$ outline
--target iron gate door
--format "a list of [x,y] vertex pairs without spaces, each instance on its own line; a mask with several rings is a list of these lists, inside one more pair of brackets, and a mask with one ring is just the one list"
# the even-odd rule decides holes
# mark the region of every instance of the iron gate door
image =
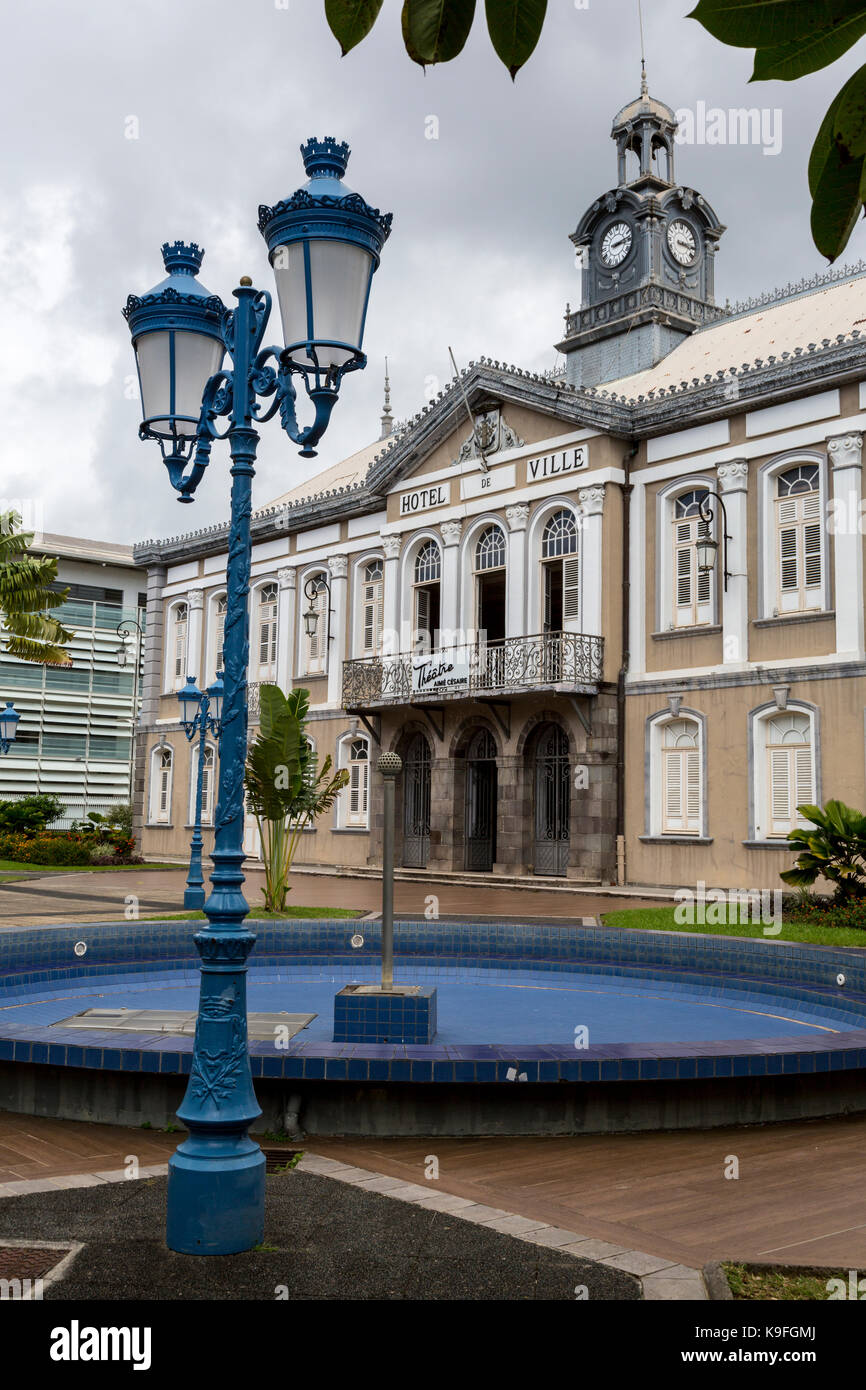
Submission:
[[563,730],[554,725],[541,731],[536,750],[535,783],[535,840],[534,871],[537,875],[564,876],[568,868],[570,807],[570,773],[567,738]]
[[419,733],[409,746],[404,764],[403,785],[404,802],[403,815],[403,857],[402,862],[404,867],[425,868],[428,863],[431,807],[431,771],[430,750],[426,739]]
[[472,741],[467,756],[465,829],[466,833],[466,852],[465,865],[467,870],[479,872],[492,872],[496,854],[497,788],[496,745],[488,731],[481,731]]

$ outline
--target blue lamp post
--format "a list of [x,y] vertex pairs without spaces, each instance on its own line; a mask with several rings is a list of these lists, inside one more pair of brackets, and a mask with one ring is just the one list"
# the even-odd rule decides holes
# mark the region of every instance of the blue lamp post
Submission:
[[[255,939],[243,922],[250,908],[243,895],[244,772],[247,740],[251,484],[261,424],[279,411],[282,428],[309,458],[326,429],[345,373],[366,365],[362,344],[370,284],[392,221],[342,184],[350,148],[330,137],[301,146],[308,184],[272,207],[259,207],[259,224],[276,278],[284,347],[262,347],[272,297],[244,276],[234,294],[238,304],[230,311],[196,280],[204,252],[180,242],[162,247],[167,277],[145,296],[129,296],[125,310],[137,359],[143,412],[140,436],[157,440],[173,487],[187,504],[205,473],[214,439],[229,438],[232,484],[224,648],[224,690],[211,892],[203,907],[209,923],[194,938],[201,960],[201,990],[189,1085],[178,1115],[190,1132],[170,1160],[167,1208],[167,1244],[182,1253],[225,1254],[252,1248],[263,1236],[265,1159],[247,1131],[260,1112],[253,1090],[247,1044],[246,963]],[[299,376],[315,411],[306,429],[297,424],[295,377]],[[215,423],[223,415],[229,422],[221,432]]]
[[202,910],[205,902],[205,892],[202,871],[202,811],[204,766],[207,733],[210,732],[218,741],[221,733],[221,717],[224,692],[222,672],[218,672],[214,682],[204,694],[196,687],[194,676],[188,676],[186,686],[177,693],[181,708],[181,723],[189,742],[199,734],[195,809],[189,868],[183,902],[186,909]]
[[0,710],[0,754],[7,754],[16,738],[18,721],[20,717],[11,701],[7,701],[5,709]]

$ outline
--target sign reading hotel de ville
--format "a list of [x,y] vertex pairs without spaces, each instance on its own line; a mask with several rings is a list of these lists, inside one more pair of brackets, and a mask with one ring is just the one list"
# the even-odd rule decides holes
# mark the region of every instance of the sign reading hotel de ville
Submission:
[[527,483],[538,481],[585,469],[588,465],[588,450],[586,445],[579,445],[565,450],[527,459]]
[[416,694],[453,689],[465,689],[469,682],[470,670],[468,653],[462,653],[435,651],[414,656],[412,662],[412,692]]

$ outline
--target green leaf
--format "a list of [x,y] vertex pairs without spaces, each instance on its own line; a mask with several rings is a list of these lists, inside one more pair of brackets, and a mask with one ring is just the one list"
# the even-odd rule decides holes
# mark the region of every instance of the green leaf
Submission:
[[814,200],[821,176],[834,148],[833,134],[836,110],[841,99],[841,90],[833,100],[823,120],[812,148],[808,168],[808,178],[810,193]]
[[343,57],[370,32],[380,12],[383,0],[325,0],[325,10],[326,18],[332,32],[339,42]]
[[866,64],[849,79],[842,89],[835,110],[833,125],[833,138],[844,158],[854,160],[866,154]]
[[414,59],[424,64],[433,64],[450,61],[461,52],[469,35],[475,12],[475,0],[404,0],[404,36],[408,35],[407,50]]
[[488,30],[496,53],[508,69],[512,79],[529,58],[537,45],[546,16],[547,0],[485,0]]
[[752,80],[792,80],[830,65],[852,47],[866,32],[866,11],[849,16],[838,25],[819,30],[810,35],[771,47],[758,48],[756,52]]
[[838,147],[834,145],[823,167],[814,191],[811,218],[812,235],[817,249],[832,262],[842,254],[849,240],[862,206],[861,182],[863,177],[864,158],[844,159]]
[[712,35],[726,44],[749,48],[772,48],[802,39],[818,31],[825,31],[841,27],[854,17],[866,13],[865,0],[700,0],[688,17],[696,19]]
[[405,0],[401,12],[401,21],[402,35],[405,48],[408,55],[412,60],[423,68],[426,67],[426,63],[412,43],[409,27],[409,0]]

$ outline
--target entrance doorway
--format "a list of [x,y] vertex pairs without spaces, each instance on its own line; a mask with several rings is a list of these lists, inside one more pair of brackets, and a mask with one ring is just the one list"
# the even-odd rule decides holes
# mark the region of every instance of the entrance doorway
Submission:
[[431,807],[431,762],[429,745],[423,734],[416,734],[408,747],[404,761],[403,774],[403,855],[402,862],[404,867],[426,868],[429,854]]
[[487,730],[481,730],[472,738],[467,753],[465,824],[466,839],[465,866],[468,871],[491,872],[496,858],[497,784],[496,746],[492,736]]
[[567,870],[570,844],[570,803],[571,777],[567,736],[561,728],[553,724],[541,727],[536,746],[535,763],[535,824],[534,871],[536,875],[564,876]]

